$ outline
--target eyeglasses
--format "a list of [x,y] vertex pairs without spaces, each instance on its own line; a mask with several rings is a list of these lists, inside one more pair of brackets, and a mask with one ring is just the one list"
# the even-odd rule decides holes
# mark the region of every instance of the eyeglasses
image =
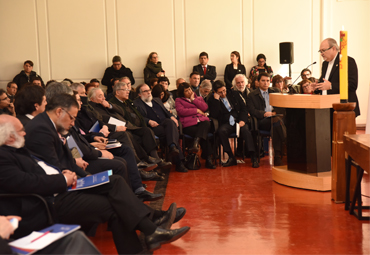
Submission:
[[318,52],[322,54],[323,53],[331,49],[333,46],[332,46],[328,48],[323,50],[319,50]]
[[6,98],[0,99],[0,101],[7,100],[8,98],[8,96],[4,97]]
[[76,117],[72,116],[68,111],[63,108],[61,109],[64,110],[69,116],[71,121],[75,121]]
[[152,91],[150,89],[148,90],[141,91],[144,93],[147,93]]
[[116,89],[118,90],[127,91],[131,91],[128,89]]

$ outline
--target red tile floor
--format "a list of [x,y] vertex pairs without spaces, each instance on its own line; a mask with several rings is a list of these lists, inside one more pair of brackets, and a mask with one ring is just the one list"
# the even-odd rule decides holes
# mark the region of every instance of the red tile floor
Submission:
[[[185,217],[179,222],[173,225],[173,229],[184,226],[190,226],[191,230],[182,238],[173,243],[164,245],[153,254],[370,254],[370,228],[369,221],[360,221],[343,209],[345,204],[337,204],[332,201],[330,192],[317,192],[287,187],[274,182],[271,176],[271,169],[268,156],[261,159],[260,168],[255,169],[251,167],[250,159],[245,159],[246,163],[227,168],[218,167],[214,170],[206,169],[184,173],[179,173],[172,170],[170,174],[163,206],[165,211],[172,202],[187,209]],[[93,241],[103,254],[117,254],[110,233],[105,231],[106,227],[102,225]],[[364,175],[362,195],[370,196],[369,175]],[[154,190],[155,183],[151,182],[147,184],[150,191]],[[367,206],[370,202],[369,197],[363,197],[363,203]]]

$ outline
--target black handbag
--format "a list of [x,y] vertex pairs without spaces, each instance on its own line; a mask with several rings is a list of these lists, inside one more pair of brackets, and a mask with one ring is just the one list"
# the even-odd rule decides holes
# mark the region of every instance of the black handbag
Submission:
[[185,167],[190,170],[199,170],[201,166],[200,161],[198,155],[193,153],[189,153],[186,158],[185,161]]

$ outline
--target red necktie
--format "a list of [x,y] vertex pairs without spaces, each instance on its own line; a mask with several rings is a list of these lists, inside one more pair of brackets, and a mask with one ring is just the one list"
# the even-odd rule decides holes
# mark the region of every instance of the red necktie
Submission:
[[204,75],[206,75],[206,66],[203,66]]

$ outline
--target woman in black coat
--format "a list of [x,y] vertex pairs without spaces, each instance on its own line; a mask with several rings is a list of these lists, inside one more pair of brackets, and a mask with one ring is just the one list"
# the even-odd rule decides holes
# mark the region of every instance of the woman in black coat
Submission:
[[229,90],[233,89],[232,88],[232,81],[237,74],[242,74],[246,75],[246,71],[245,66],[241,64],[239,52],[235,51],[233,51],[230,56],[231,62],[231,63],[226,66],[225,69],[224,76],[224,80],[226,84],[226,88]]

